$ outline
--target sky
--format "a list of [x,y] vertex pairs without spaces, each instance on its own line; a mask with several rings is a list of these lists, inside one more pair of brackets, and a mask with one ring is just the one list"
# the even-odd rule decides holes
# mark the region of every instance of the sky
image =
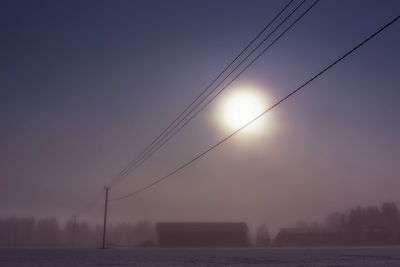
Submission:
[[[56,217],[65,220],[77,213],[83,221],[100,221],[104,197],[103,186],[147,146],[213,79],[250,41],[287,2],[254,0],[218,1],[1,1],[0,6],[0,180],[0,217],[19,216]],[[322,221],[330,212],[347,210],[357,205],[378,205],[385,201],[400,202],[398,191],[400,184],[400,122],[400,90],[400,23],[397,22],[376,38],[312,83],[301,92],[265,116],[264,130],[253,133],[244,131],[193,164],[152,189],[128,199],[110,203],[110,221],[149,219],[153,221],[245,221],[251,224],[266,223],[272,230],[301,221]],[[307,15],[165,146],[137,170],[111,189],[110,197],[117,197],[136,190],[171,171],[232,132],[218,118],[221,106],[230,93],[242,90],[262,92],[268,103],[273,103],[310,78],[400,13],[400,1],[321,0]],[[307,0],[301,10],[313,2]]]

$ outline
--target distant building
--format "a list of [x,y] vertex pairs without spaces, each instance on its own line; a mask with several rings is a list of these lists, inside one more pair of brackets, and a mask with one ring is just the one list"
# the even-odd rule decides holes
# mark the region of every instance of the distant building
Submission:
[[156,223],[156,230],[158,237],[158,244],[161,246],[173,246],[196,247],[217,247],[248,246],[248,228],[246,223],[202,223],[198,222],[178,223],[170,222],[172,223]]
[[288,228],[287,228],[282,228],[278,234],[275,238],[273,242],[275,246],[334,246],[343,244],[345,238],[345,234],[341,232],[336,232],[319,229]]

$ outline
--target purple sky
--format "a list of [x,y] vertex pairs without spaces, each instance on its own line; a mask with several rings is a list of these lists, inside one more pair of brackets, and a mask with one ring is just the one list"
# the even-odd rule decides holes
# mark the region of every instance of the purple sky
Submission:
[[[66,219],[97,196],[92,207],[82,215],[82,219],[92,219],[102,206],[102,187],[163,130],[239,52],[286,3],[286,1],[222,1],[1,1],[0,6],[0,126],[0,216],[55,216]],[[379,204],[384,201],[400,202],[398,191],[400,187],[400,125],[399,121],[400,107],[400,22],[396,24],[270,114],[273,122],[269,133],[246,139],[238,136],[159,186],[139,196],[110,205],[110,221],[147,219],[156,220],[245,220],[251,223],[266,222],[272,229],[302,220],[323,220],[331,211],[347,209],[359,204]],[[262,90],[272,102],[289,92],[400,13],[400,1],[322,1],[231,87],[253,85]],[[228,134],[213,120],[220,101],[216,100],[150,160],[110,192],[115,197],[132,191],[167,173]]]

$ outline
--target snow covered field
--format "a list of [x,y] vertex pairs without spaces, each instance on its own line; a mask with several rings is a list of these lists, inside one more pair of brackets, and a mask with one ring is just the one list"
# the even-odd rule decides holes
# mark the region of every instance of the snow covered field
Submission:
[[137,249],[109,249],[105,250],[95,249],[58,249],[28,248],[0,248],[0,267],[45,266],[59,267],[74,266],[150,266],[154,267],[159,266],[400,266],[400,247],[386,247],[384,248],[288,248],[276,249],[240,248],[213,249],[189,248],[185,249],[179,248],[163,249],[159,248]]

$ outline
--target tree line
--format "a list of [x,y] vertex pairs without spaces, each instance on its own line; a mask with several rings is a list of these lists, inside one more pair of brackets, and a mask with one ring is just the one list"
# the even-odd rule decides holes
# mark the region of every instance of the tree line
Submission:
[[347,212],[337,212],[333,213],[327,218],[326,227],[328,230],[345,234],[345,238],[343,242],[350,245],[389,245],[400,244],[400,213],[396,204],[392,202],[387,202],[378,207],[379,206],[356,207]]
[[[283,228],[274,238],[270,237],[267,226],[263,224],[256,229],[256,237],[255,244],[259,246],[310,246],[331,245],[335,246],[386,245],[400,245],[400,213],[396,204],[392,202],[387,202],[379,206],[369,206],[363,207],[359,206],[344,212],[335,212],[329,215],[324,223],[302,223],[291,227]],[[12,218],[0,219],[0,246],[27,246],[62,247],[100,247],[102,240],[102,226],[89,224],[78,220],[70,220],[61,226],[55,218],[45,218],[39,219],[10,217]],[[107,228],[107,245],[112,247],[127,246],[154,246],[157,242],[156,232],[153,224],[147,221],[141,221],[134,223],[122,223],[110,224]]]
[[348,211],[342,212],[335,212],[329,215],[324,223],[301,223],[292,227],[282,228],[275,238],[271,240],[267,234],[265,238],[258,236],[258,240],[264,240],[264,244],[276,246],[355,246],[386,245],[400,245],[400,213],[396,204],[392,202],[387,202],[378,207],[373,205],[364,207],[358,206]]
[[[61,226],[55,218],[43,218],[37,220],[33,218],[24,218],[10,217],[12,218],[0,219],[0,246],[26,246],[32,247],[36,246],[45,247],[100,247],[102,239],[102,227],[99,225],[91,225],[85,222],[81,222],[77,220],[71,220]],[[110,246],[126,246],[149,245],[155,243],[155,235],[152,224],[146,221],[140,221],[136,223],[122,223],[110,224],[107,230],[107,244]]]

